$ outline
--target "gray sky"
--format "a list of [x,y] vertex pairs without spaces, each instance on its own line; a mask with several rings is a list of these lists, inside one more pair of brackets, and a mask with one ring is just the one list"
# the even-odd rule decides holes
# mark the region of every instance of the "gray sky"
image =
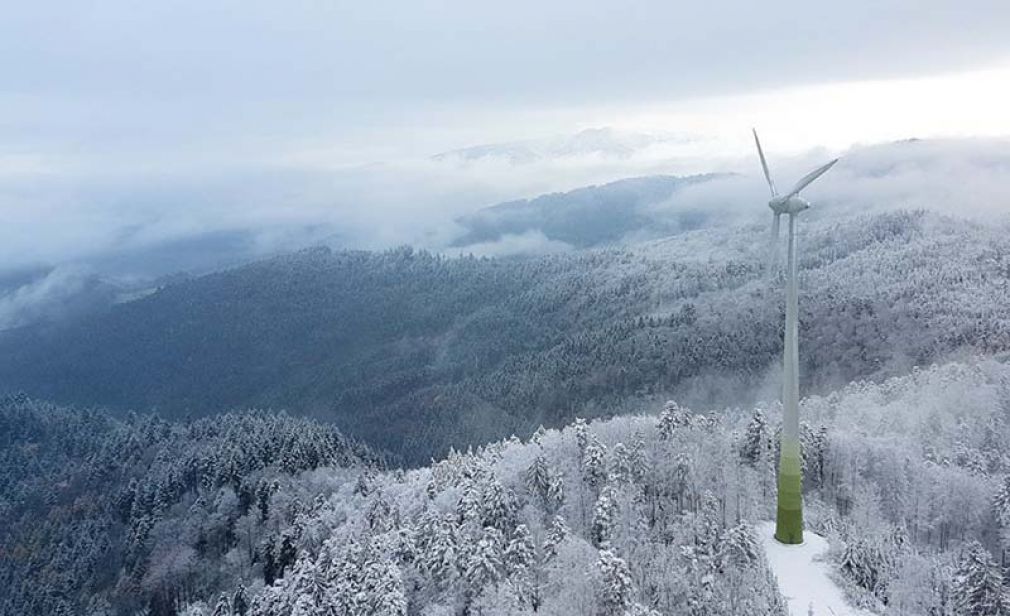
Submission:
[[[418,220],[450,216],[498,200],[643,172],[695,170],[720,163],[712,151],[743,144],[751,121],[771,128],[769,151],[792,152],[907,136],[1005,133],[1007,100],[999,79],[1010,73],[1010,4],[1003,0],[850,0],[828,4],[805,1],[607,2],[592,0],[485,2],[167,1],[10,2],[0,23],[0,208],[0,260],[7,266],[80,260],[214,231],[254,228],[263,251],[286,246],[295,237],[328,237],[332,232],[371,247],[406,241],[438,243],[446,227],[419,228]],[[709,144],[706,148],[627,160],[587,160],[522,167],[485,165],[456,167],[433,163],[426,157],[452,148],[570,134],[593,125],[682,132]],[[875,115],[874,121],[817,115],[828,110]],[[721,130],[741,135],[739,142],[705,138]]]

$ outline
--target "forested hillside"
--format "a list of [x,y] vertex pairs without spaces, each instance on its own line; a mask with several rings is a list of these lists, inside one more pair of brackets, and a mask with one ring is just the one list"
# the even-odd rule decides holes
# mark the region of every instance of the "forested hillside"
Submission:
[[[293,515],[322,493],[301,473],[326,466],[328,481],[337,481],[343,472],[357,474],[363,468],[380,468],[380,459],[330,426],[266,412],[229,413],[192,422],[172,423],[148,414],[113,420],[104,412],[55,406],[20,397],[0,398],[0,615],[47,616],[79,614],[171,614],[179,603],[204,598],[249,576],[254,567],[260,576],[285,566],[284,556],[263,550],[280,539],[272,517]],[[281,488],[303,500],[288,498],[281,513],[273,510],[270,497]]]
[[[767,234],[763,226],[700,230],[630,247],[526,259],[449,258],[405,249],[382,253],[307,251],[180,283],[70,326],[24,328],[0,334],[0,388],[54,400],[160,412],[165,417],[200,416],[231,408],[272,407],[333,421],[344,431],[413,464],[446,451],[569,422],[575,415],[602,416],[671,394],[691,403],[734,404],[777,395],[776,389],[758,390],[777,371],[782,339],[781,288],[762,273]],[[858,378],[901,374],[961,350],[991,352],[1009,349],[1010,237],[1005,227],[987,227],[923,212],[902,212],[802,224],[801,334],[803,382],[808,392],[825,391]]]
[[678,204],[677,193],[683,188],[727,176],[716,174],[689,177],[653,176],[626,179],[598,186],[584,187],[567,192],[543,195],[532,199],[507,202],[483,209],[462,218],[458,221],[467,231],[453,243],[462,246],[497,241],[508,235],[538,232],[548,239],[578,248],[584,248],[617,243],[630,237],[658,237],[709,225],[711,212]]
[[[320,614],[395,616],[410,614],[550,615],[781,616],[784,609],[753,527],[775,514],[776,407],[697,413],[671,402],[657,415],[628,416],[588,424],[579,419],[563,430],[538,430],[526,443],[514,438],[450,456],[426,469],[349,476],[304,512],[280,520],[291,541],[274,549],[292,555],[279,577],[252,575],[243,581],[240,606],[231,591],[184,607],[186,616],[230,615],[273,616]],[[1010,367],[998,361],[988,360],[934,367],[877,384],[862,382],[802,403],[805,500],[808,526],[831,541],[831,569],[854,603],[881,615],[952,616],[1005,613],[999,558],[1010,542]],[[271,497],[271,509],[282,513],[298,492],[281,490]]]

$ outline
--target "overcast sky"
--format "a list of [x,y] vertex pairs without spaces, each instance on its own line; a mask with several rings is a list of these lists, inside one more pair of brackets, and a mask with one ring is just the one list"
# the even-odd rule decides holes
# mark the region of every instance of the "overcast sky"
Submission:
[[[785,155],[913,136],[1004,135],[1010,133],[1010,4],[1004,0],[849,0],[823,4],[806,1],[604,2],[593,0],[482,2],[463,0],[418,2],[290,0],[284,1],[42,1],[9,3],[0,22],[0,213],[0,258],[7,266],[73,260],[211,231],[258,227],[266,250],[286,243],[285,226],[369,236],[368,247],[409,240],[426,214],[447,216],[494,201],[645,171],[681,172],[731,164],[747,145],[746,126],[761,125],[771,152]],[[520,169],[452,168],[429,161],[430,154],[478,144],[543,139],[603,125],[626,131],[683,135],[697,146],[642,165],[533,166]]]

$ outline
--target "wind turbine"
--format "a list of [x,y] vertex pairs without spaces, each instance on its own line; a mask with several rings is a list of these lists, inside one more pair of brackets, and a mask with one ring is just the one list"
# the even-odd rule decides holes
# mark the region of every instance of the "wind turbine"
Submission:
[[773,181],[755,129],[754,136],[763,171],[770,188],[772,197],[768,204],[773,213],[772,232],[768,263],[769,276],[773,275],[777,264],[778,240],[781,214],[789,214],[786,296],[786,316],[783,359],[784,377],[782,398],[783,408],[778,484],[777,516],[775,538],[783,544],[799,544],[803,542],[802,485],[802,468],[799,437],[798,394],[798,315],[797,272],[795,229],[796,215],[810,207],[810,203],[799,197],[799,193],[838,162],[837,158],[807,174],[786,195],[779,195]]

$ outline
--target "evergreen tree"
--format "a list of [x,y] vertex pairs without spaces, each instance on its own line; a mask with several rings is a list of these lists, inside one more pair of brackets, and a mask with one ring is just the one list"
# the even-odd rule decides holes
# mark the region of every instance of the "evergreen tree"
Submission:
[[634,587],[630,570],[626,562],[615,555],[610,550],[604,549],[599,552],[597,565],[601,578],[599,593],[601,616],[624,616],[627,611],[631,609],[634,603],[633,599]]
[[463,525],[480,526],[483,519],[482,488],[479,484],[477,479],[472,479],[467,481],[463,488],[463,492],[457,503],[456,511],[458,524]]
[[690,416],[687,410],[680,407],[676,402],[671,400],[667,402],[659,417],[658,426],[659,435],[661,440],[668,440],[674,432],[678,428],[690,425]]
[[1004,475],[993,497],[992,505],[995,517],[1002,527],[1006,528],[1010,527],[1010,474]]
[[998,566],[984,547],[977,542],[970,542],[965,548],[959,561],[955,577],[955,603],[958,615],[969,616],[1005,616],[1010,613],[1010,609],[1003,585],[1003,578]]
[[505,572],[516,592],[517,599],[521,605],[530,605],[535,610],[539,607],[539,601],[534,584],[534,569],[536,565],[535,546],[526,525],[520,524],[516,528],[504,554],[504,564]]
[[636,431],[634,437],[630,454],[633,481],[637,483],[643,482],[650,469],[648,457],[647,456],[645,438],[641,431]]
[[374,470],[370,469],[366,469],[358,475],[353,493],[356,495],[369,496],[372,492],[375,480]]
[[602,491],[595,505],[591,527],[591,538],[594,545],[599,548],[607,545],[612,538],[619,511],[616,489],[611,485],[607,485]]
[[370,529],[373,533],[382,533],[387,532],[395,528],[398,523],[399,515],[384,497],[380,490],[372,501],[367,510],[365,517]]
[[568,536],[570,532],[563,517],[557,514],[552,520],[547,532],[543,547],[544,559],[548,561],[557,555],[558,547]]
[[276,575],[279,577],[284,575],[285,571],[295,563],[297,555],[297,550],[294,539],[290,532],[284,532],[281,537],[279,545],[276,546],[276,553],[274,560],[276,571]]
[[383,554],[376,554],[377,560],[371,560],[366,564],[361,583],[366,610],[361,611],[362,616],[405,616],[407,612],[407,600],[400,570],[396,564],[387,560]]
[[898,566],[904,538],[900,533],[893,532],[889,535],[877,535],[852,538],[847,544],[842,556],[841,570],[858,585],[873,593],[884,602],[888,601],[888,583]]
[[535,559],[535,546],[526,525],[520,524],[515,529],[504,554],[504,562],[506,574],[510,576],[522,575],[532,567]]
[[748,465],[755,466],[765,456],[769,454],[768,448],[771,442],[769,430],[765,416],[761,409],[757,407],[747,427],[741,445],[741,457]]
[[622,443],[615,444],[611,453],[610,478],[615,484],[620,485],[632,482],[634,478],[631,455],[626,446]]
[[231,603],[234,616],[245,616],[249,608],[249,604],[246,587],[243,583],[239,583],[238,587],[233,595]]
[[226,594],[219,597],[211,616],[231,616],[232,612],[232,606]]
[[583,461],[583,475],[586,482],[595,493],[599,491],[607,481],[606,454],[606,447],[602,445],[594,433],[585,449]]
[[510,489],[506,488],[493,476],[488,476],[482,491],[482,514],[481,521],[483,526],[496,528],[503,535],[511,533],[516,524],[518,507],[515,496]]
[[730,564],[739,568],[748,568],[761,560],[761,550],[758,544],[753,528],[745,521],[726,530],[720,543],[720,562]]
[[538,454],[528,469],[524,478],[525,486],[530,494],[539,498],[545,503],[547,499],[547,495],[551,481],[551,474],[547,466],[546,460],[542,454]]
[[721,503],[711,492],[707,490],[702,494],[698,513],[695,517],[695,539],[696,553],[704,560],[709,563],[714,563],[721,548],[721,541],[723,534],[723,517],[721,511]]
[[456,526],[450,514],[439,518],[434,525],[429,547],[423,553],[422,565],[434,581],[436,585],[443,588],[450,584],[460,575],[461,543],[456,531]]
[[473,546],[466,563],[465,577],[471,596],[477,596],[487,585],[495,583],[500,579],[503,565],[502,544],[503,540],[501,532],[497,529],[492,527],[487,527]]
[[573,423],[573,429],[578,449],[578,458],[580,462],[585,458],[586,447],[588,446],[588,427],[584,419],[576,417]]
[[541,445],[544,437],[546,434],[546,430],[542,424],[541,424],[533,434],[530,439],[530,442],[537,445]]
[[561,508],[564,503],[565,496],[564,483],[563,479],[559,474],[555,474],[551,479],[545,499],[545,511],[549,514],[554,514]]

